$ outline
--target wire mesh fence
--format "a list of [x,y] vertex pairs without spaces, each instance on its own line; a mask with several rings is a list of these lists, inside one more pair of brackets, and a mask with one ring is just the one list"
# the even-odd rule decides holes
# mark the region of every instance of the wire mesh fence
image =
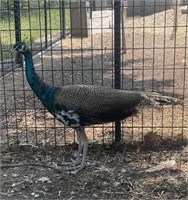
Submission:
[[[61,1],[26,1],[1,1],[1,44],[1,120],[2,142],[7,144],[19,142],[65,144],[74,140],[74,132],[55,120],[44,108],[31,90],[25,78],[25,71],[19,56],[9,52],[14,43],[19,40],[24,41],[32,50],[34,57],[34,64],[37,72],[45,82],[59,86],[64,85],[81,84],[100,85],[138,91],[155,91],[184,99],[184,105],[166,107],[156,110],[152,108],[140,110],[139,118],[133,117],[121,122],[121,140],[126,141],[141,141],[146,134],[151,132],[167,137],[173,138],[177,137],[184,138],[188,136],[188,125],[186,99],[188,92],[187,82],[188,78],[187,71],[187,47],[188,23],[187,14],[182,14],[178,1],[161,1],[157,3],[150,4],[146,1],[140,4],[136,1],[123,1],[119,4],[115,1],[85,1],[81,2]],[[120,128],[118,124],[111,123],[87,128],[86,132],[91,142],[113,142],[115,137],[115,129]]]

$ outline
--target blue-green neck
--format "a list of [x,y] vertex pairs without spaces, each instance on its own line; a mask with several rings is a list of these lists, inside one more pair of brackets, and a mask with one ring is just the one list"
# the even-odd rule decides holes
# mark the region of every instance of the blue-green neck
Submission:
[[49,102],[52,100],[53,93],[55,89],[56,88],[43,82],[41,78],[40,78],[36,72],[34,67],[32,54],[30,50],[29,50],[25,53],[24,53],[26,65],[26,77],[29,84],[32,89],[37,96],[47,108],[49,111],[50,104],[53,102]]

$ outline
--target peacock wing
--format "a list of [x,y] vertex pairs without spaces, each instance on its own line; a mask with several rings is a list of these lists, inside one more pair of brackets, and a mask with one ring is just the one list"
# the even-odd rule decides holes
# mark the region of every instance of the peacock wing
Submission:
[[[138,105],[140,101],[138,97],[137,99],[137,95],[122,95],[118,93],[119,94],[112,94],[114,95],[110,97],[112,98],[105,98],[105,95],[102,96],[104,97],[100,99],[99,98],[96,105],[93,101],[93,109],[91,110],[86,107],[84,113],[85,113],[84,117],[87,119],[91,119],[91,121],[95,121],[95,123],[101,123],[116,121],[124,119],[131,116],[132,114],[133,109]],[[110,94],[109,92],[108,96]]]
[[68,111],[73,111],[77,113],[80,117],[81,121],[86,124],[94,124],[98,123],[109,122],[119,120],[131,116],[132,112],[131,111],[134,107],[138,105],[140,101],[140,97],[138,93],[120,90],[116,90],[108,88],[103,87],[89,86],[80,86],[67,86],[62,88],[56,93],[55,97],[55,101],[64,109]]

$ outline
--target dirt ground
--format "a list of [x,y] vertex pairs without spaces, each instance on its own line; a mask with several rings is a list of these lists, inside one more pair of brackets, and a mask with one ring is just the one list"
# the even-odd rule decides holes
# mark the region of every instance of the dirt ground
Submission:
[[[30,165],[25,167],[7,168],[3,168],[1,172],[1,195],[3,199],[136,199],[171,199],[187,199],[187,165],[188,161],[187,156],[188,151],[187,148],[182,148],[186,143],[178,142],[166,141],[161,147],[157,146],[149,148],[140,143],[130,144],[108,144],[102,145],[98,144],[90,145],[89,150],[87,166],[84,170],[75,175],[67,173],[66,168],[58,167],[64,159],[74,155],[77,147],[75,144],[60,147],[44,146],[36,146],[22,145],[18,147],[11,146],[10,148],[2,150],[2,162],[8,164],[17,163],[22,164],[27,163],[38,163],[53,167],[60,170],[60,172],[52,169],[39,166],[38,167]],[[151,172],[146,172],[145,170],[157,165],[162,161],[169,161],[175,162],[173,166],[165,166],[164,169]]]
[[[122,59],[122,88],[140,91],[156,91],[184,99],[184,105],[164,107],[156,110],[152,108],[141,110],[138,118],[131,118],[122,122],[122,143],[114,145],[114,124],[110,124],[91,127],[86,129],[90,143],[87,161],[87,167],[76,175],[70,174],[60,165],[65,159],[74,158],[77,147],[74,133],[71,129],[63,127],[60,123],[55,121],[50,114],[46,112],[29,87],[25,78],[24,69],[18,69],[1,79],[3,88],[2,102],[1,161],[4,166],[1,170],[1,191],[0,195],[2,199],[130,199],[134,200],[141,199],[167,199],[171,200],[178,199],[187,199],[188,161],[187,157],[188,115],[188,82],[186,46],[186,15],[180,15],[178,32],[175,40],[170,40],[173,21],[173,13],[171,9],[165,13],[161,13],[143,18],[126,19],[126,52]],[[68,37],[60,43],[34,60],[35,68],[45,81],[54,85],[87,84],[114,86],[113,55],[113,34],[110,27],[102,32],[91,35],[87,38],[80,39]],[[158,165],[159,169],[149,173],[145,170]],[[159,165],[164,161],[174,164],[165,164],[161,170]],[[14,164],[29,166],[7,167]],[[164,14],[166,18],[166,25],[170,27],[164,28]],[[11,144],[8,149],[7,143]],[[113,26],[110,21],[109,26]],[[36,164],[43,166],[34,166]]]

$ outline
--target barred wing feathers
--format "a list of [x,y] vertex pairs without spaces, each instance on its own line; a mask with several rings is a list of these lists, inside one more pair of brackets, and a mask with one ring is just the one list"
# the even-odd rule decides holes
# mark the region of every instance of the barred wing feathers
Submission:
[[167,97],[163,98],[160,94],[156,93],[145,93],[132,91],[118,90],[113,89],[105,87],[96,86],[80,85],[65,86],[61,88],[58,88],[54,95],[55,101],[59,108],[63,107],[63,109],[70,110],[76,112],[80,117],[84,125],[94,124],[108,122],[124,119],[132,115],[133,110],[136,108],[142,107],[150,105],[159,105],[163,103],[169,104],[172,103],[171,97]]

